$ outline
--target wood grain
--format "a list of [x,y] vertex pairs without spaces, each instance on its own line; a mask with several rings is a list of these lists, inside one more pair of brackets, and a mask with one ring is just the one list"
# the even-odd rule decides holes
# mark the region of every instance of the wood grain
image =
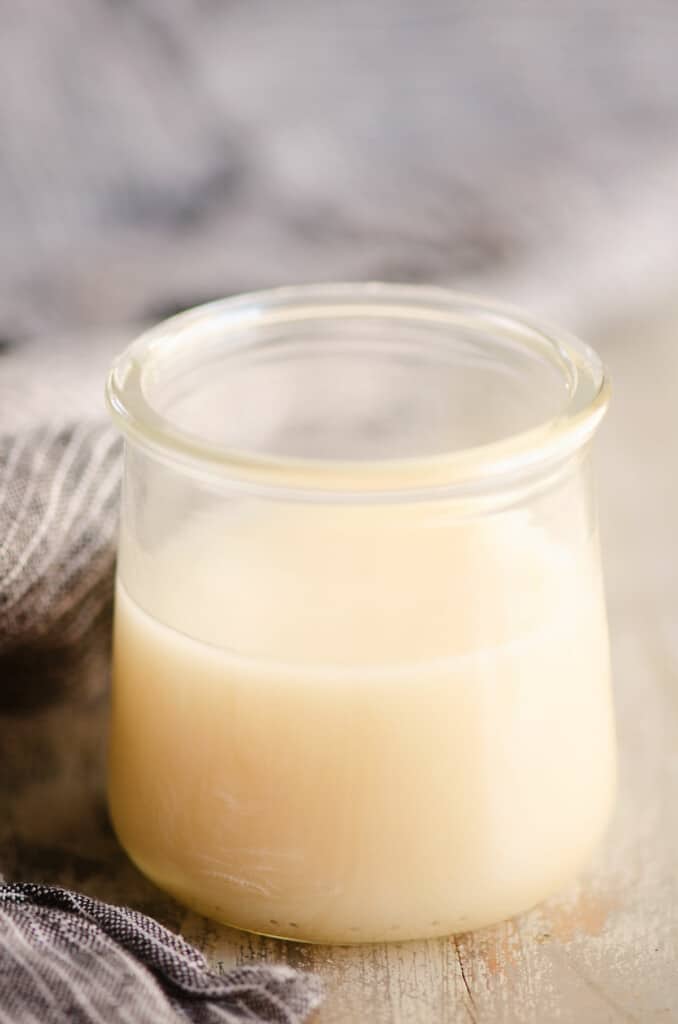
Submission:
[[[482,932],[435,941],[350,948],[313,947],[247,936],[188,913],[145,881],[126,859],[109,829],[105,807],[103,767],[107,697],[106,623],[101,623],[102,638],[74,668],[70,692],[33,715],[0,714],[0,863],[8,878],[55,881],[115,902],[131,903],[180,931],[223,967],[262,959],[293,964],[321,975],[329,993],[318,1024],[352,1024],[356,1022],[412,1024],[608,1024],[678,1022],[678,581],[675,534],[678,511],[673,383],[678,379],[678,307],[592,327],[589,334],[609,362],[616,397],[599,446],[600,505],[608,586],[621,760],[620,791],[616,815],[607,840],[595,862],[576,884],[528,914]],[[98,339],[96,360],[103,363],[115,341]]]

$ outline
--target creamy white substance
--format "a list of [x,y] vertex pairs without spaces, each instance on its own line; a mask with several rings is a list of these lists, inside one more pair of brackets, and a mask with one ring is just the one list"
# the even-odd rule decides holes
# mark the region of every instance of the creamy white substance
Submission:
[[125,540],[116,609],[109,799],[116,832],[135,861],[156,883],[208,916],[255,931],[322,942],[348,942],[428,936],[475,928],[524,910],[556,889],[582,866],[604,831],[614,798],[615,760],[605,615],[596,555],[557,548],[522,515],[451,525],[442,511],[413,507],[385,516],[379,507],[266,510],[244,508],[227,521],[207,516],[144,553]]

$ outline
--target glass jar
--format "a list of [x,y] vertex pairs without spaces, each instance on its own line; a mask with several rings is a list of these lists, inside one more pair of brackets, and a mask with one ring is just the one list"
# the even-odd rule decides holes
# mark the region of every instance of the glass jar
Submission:
[[116,361],[108,381],[108,405],[126,441],[116,605],[109,787],[111,817],[121,842],[142,872],[181,901],[212,918],[254,932],[308,941],[340,943],[435,936],[482,926],[525,910],[558,888],[584,864],[605,831],[615,790],[615,748],[606,620],[591,473],[591,440],[608,404],[608,388],[599,359],[582,343],[504,308],[435,288],[366,284],[280,289],[214,303],[174,318],[140,338]]

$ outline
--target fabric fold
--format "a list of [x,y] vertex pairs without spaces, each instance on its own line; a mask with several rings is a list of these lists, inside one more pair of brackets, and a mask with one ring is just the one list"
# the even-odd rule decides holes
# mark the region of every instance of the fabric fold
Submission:
[[137,1024],[169,1024],[187,1020],[207,1024],[239,1024],[246,1021],[256,1024],[302,1024],[322,1000],[319,980],[286,966],[243,965],[221,974],[211,971],[204,956],[179,936],[135,910],[110,905],[61,888],[34,884],[9,884],[0,887],[0,1018],[19,1024],[41,1018],[53,1024],[114,1024],[133,1021]]

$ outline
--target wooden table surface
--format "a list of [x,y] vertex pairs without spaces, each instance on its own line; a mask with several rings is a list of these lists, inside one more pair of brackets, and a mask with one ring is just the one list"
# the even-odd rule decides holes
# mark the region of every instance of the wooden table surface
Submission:
[[[107,655],[104,643],[77,666],[73,690],[51,706],[30,715],[0,714],[0,866],[9,878],[52,881],[143,909],[194,941],[219,966],[265,960],[290,963],[320,975],[327,985],[327,1000],[317,1016],[319,1024],[358,1022],[413,1024],[484,1022],[495,1024],[594,1024],[678,1021],[678,582],[677,571],[678,482],[674,383],[678,378],[678,308],[592,326],[588,335],[606,357],[614,383],[614,405],[600,438],[598,460],[602,530],[608,586],[621,763],[620,790],[616,816],[601,854],[578,882],[531,913],[482,932],[433,941],[348,948],[313,947],[249,936],[219,926],[185,911],[141,877],[116,844],[105,814],[103,767],[107,700]],[[90,349],[103,364],[117,341],[105,339]]]

